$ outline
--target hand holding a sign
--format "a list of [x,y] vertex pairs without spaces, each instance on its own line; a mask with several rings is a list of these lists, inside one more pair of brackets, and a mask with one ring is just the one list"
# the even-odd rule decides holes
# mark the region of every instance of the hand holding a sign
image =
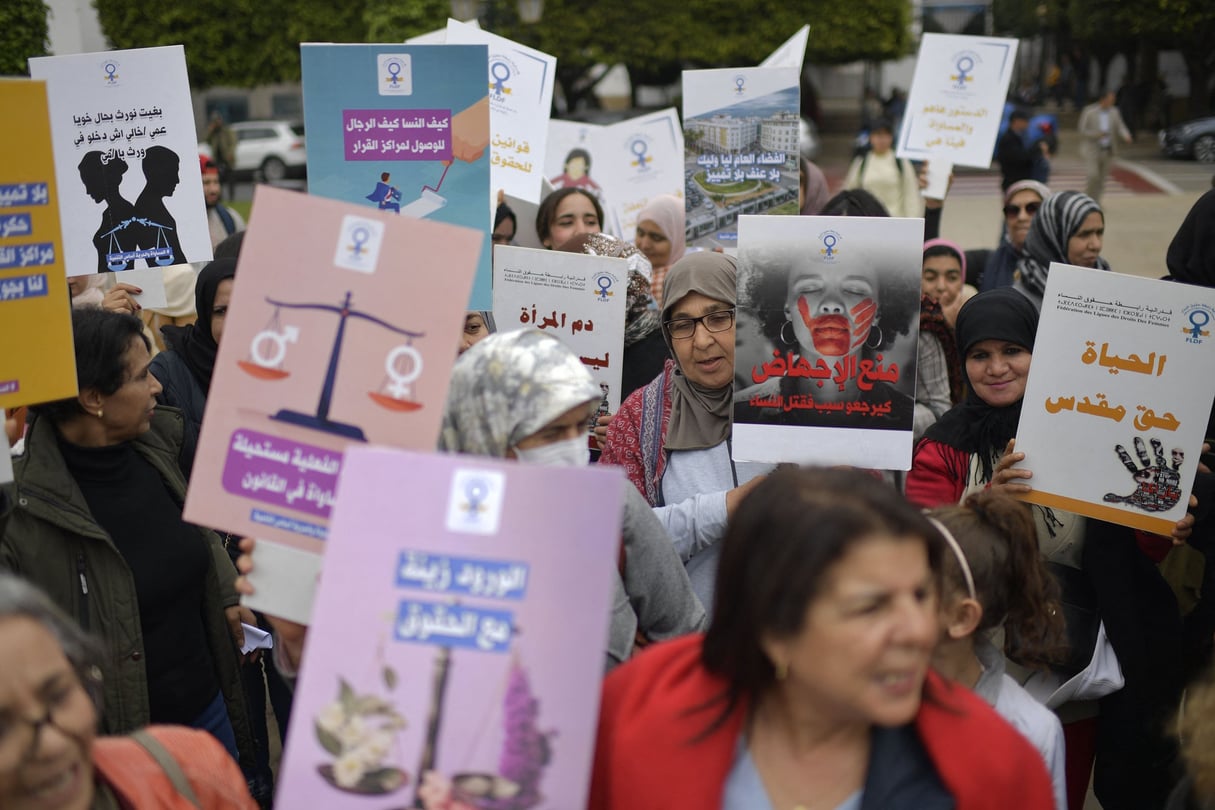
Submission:
[[1011,495],[1030,492],[1032,487],[1023,481],[1032,477],[1031,470],[1012,466],[1026,459],[1024,453],[1015,451],[1015,439],[1010,439],[993,472],[991,483],[991,489],[998,490]]
[[1176,505],[1181,496],[1179,470],[1184,458],[1184,452],[1178,448],[1171,449],[1171,468],[1166,461],[1161,442],[1154,437],[1150,441],[1155,459],[1155,463],[1150,459],[1142,438],[1135,436],[1133,444],[1142,468],[1132,460],[1123,445],[1116,445],[1115,451],[1138,486],[1134,492],[1125,496],[1110,492],[1104,495],[1105,502],[1126,504],[1150,512],[1167,511]]

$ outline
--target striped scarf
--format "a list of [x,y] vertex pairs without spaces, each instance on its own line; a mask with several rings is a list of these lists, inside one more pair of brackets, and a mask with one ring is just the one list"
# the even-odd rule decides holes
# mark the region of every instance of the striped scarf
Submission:
[[[1040,297],[1044,294],[1049,267],[1052,262],[1068,263],[1068,242],[1091,212],[1103,213],[1098,203],[1082,192],[1066,191],[1051,195],[1044,201],[1033,220],[1017,270],[1020,279],[1024,286]],[[1097,261],[1097,269],[1110,270],[1110,265],[1100,256]]]

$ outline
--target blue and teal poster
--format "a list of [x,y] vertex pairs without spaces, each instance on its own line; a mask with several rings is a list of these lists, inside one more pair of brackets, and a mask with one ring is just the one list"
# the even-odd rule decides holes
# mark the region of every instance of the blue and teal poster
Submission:
[[[484,233],[484,243],[469,302],[469,309],[491,309],[492,252],[489,238],[490,186],[488,85],[485,77],[486,45],[315,44],[300,45],[310,193],[365,206],[376,210],[474,228]],[[442,268],[426,267],[419,272],[442,273]]]

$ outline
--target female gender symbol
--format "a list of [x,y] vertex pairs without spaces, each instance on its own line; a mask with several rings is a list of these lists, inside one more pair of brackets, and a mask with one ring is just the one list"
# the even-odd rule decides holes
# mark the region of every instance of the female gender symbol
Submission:
[[966,82],[970,80],[967,74],[974,68],[974,60],[968,56],[963,56],[958,59],[956,66],[958,70],[957,82],[959,87],[964,87]]
[[739,76],[735,78],[736,89],[736,93],[741,95],[744,91],[745,78],[743,76]]
[[640,138],[632,142],[630,149],[637,159],[636,163],[640,168],[644,169],[648,161],[646,154],[648,150],[648,144]]
[[[274,368],[282,364],[287,352],[287,344],[297,342],[299,337],[299,328],[295,326],[286,326],[281,333],[271,329],[263,330],[255,335],[251,344],[250,350],[253,360],[260,366],[267,368]],[[269,356],[263,354],[262,348],[266,340],[271,342],[274,348]]]
[[489,493],[489,485],[483,480],[474,478],[466,482],[465,487],[465,493],[468,503],[467,516],[469,520],[475,520],[478,514],[482,509],[482,504]]
[[[509,67],[505,62],[499,61],[491,64],[490,70],[492,78],[495,80],[493,91],[499,95],[505,94],[505,83],[511,76],[511,72]],[[498,67],[505,71],[505,75],[498,75]]]
[[[387,388],[388,392],[395,398],[404,399],[410,396],[410,385],[421,375],[423,367],[423,359],[421,354],[411,346],[406,344],[397,346],[388,353],[385,363],[385,370],[387,374],[393,381]],[[397,361],[406,357],[410,362],[408,371],[404,373],[397,371]]]
[[354,243],[351,249],[353,254],[356,256],[360,256],[364,245],[370,238],[370,233],[366,228],[359,226],[354,229],[351,234]]
[[[1190,332],[1192,338],[1198,338],[1204,334],[1203,327],[1207,326],[1210,322],[1211,318],[1210,314],[1205,311],[1200,309],[1196,309],[1189,314],[1189,320],[1193,328],[1190,330],[1183,330]],[[1196,318],[1201,315],[1203,320],[1200,324]]]
[[823,243],[825,247],[827,257],[833,257],[834,248],[837,243],[837,239],[833,234],[828,234],[823,239]]
[[609,290],[613,282],[610,276],[602,275],[596,279],[596,283],[599,287],[599,297],[605,301],[610,294]]
[[400,63],[396,61],[390,61],[387,65],[387,69],[390,76],[388,80],[394,87],[398,84],[400,80],[399,78],[402,67]]
[[116,81],[116,65],[111,62],[104,65],[104,69],[107,75],[107,80],[112,83]]

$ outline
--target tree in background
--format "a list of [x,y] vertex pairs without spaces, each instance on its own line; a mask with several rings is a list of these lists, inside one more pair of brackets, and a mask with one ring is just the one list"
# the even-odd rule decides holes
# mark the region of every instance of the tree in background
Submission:
[[41,0],[5,0],[0,5],[0,75],[28,75],[27,58],[46,55],[48,51],[48,41],[47,4]]

